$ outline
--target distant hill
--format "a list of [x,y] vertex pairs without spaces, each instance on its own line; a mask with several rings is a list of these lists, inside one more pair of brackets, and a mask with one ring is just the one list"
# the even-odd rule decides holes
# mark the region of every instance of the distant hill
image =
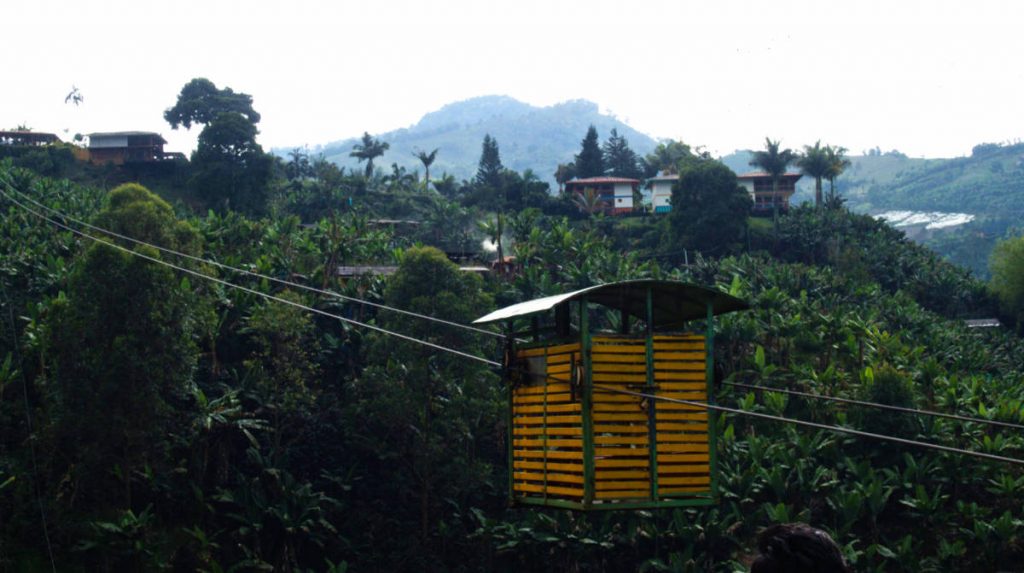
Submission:
[[[601,114],[596,103],[584,100],[574,100],[546,107],[536,107],[505,96],[484,96],[449,104],[436,111],[427,114],[414,126],[374,136],[390,144],[390,149],[374,163],[387,170],[394,163],[412,170],[422,170],[422,164],[413,155],[414,151],[439,149],[437,158],[431,168],[431,176],[446,172],[461,180],[475,176],[484,136],[488,133],[497,140],[503,165],[520,172],[531,168],[540,179],[553,182],[553,174],[558,164],[572,161],[590,124],[595,125],[603,143],[613,128],[628,140],[632,149],[643,156],[653,150],[657,142],[612,116]],[[359,164],[348,155],[359,139],[353,138],[330,143],[312,150],[341,166],[355,167]],[[284,156],[289,149],[278,149],[274,152]]]

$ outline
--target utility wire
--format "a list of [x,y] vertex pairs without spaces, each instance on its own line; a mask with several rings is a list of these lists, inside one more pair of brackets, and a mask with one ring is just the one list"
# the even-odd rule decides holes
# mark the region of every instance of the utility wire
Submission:
[[802,420],[736,409],[709,403],[695,402],[605,386],[594,385],[594,389],[609,393],[616,393],[692,406],[704,409],[786,423],[869,438],[888,441],[921,448],[931,449],[1019,465],[1024,465],[1024,460],[936,444],[857,430],[840,426],[835,426]]
[[457,355],[469,359],[491,365],[501,365],[499,363],[461,351],[392,331],[370,324],[337,315],[315,308],[239,285],[189,269],[175,265],[166,261],[137,252],[122,246],[85,233],[54,220],[39,212],[34,210],[0,190],[0,194],[23,209],[52,224],[80,236],[147,260],[173,269],[185,273],[229,287],[253,294],[271,300],[360,327],[372,330],[418,344]]
[[2,180],[8,189],[34,205],[51,213],[62,219],[101,233],[140,245],[148,246],[162,252],[197,262],[214,266],[225,270],[271,281],[279,284],[377,308],[388,311],[500,338],[504,338],[503,334],[483,329],[385,305],[298,283],[231,266],[146,242],[78,220],[36,200],[13,186],[6,180]]
[[764,391],[776,392],[808,398],[824,400],[907,413],[952,419],[960,421],[999,426],[1024,430],[1024,425],[996,420],[991,420],[941,412],[925,410],[858,400],[827,395],[814,394],[805,392],[750,384],[726,381],[721,383],[726,385]]
[[[593,384],[595,390],[687,405],[703,409],[797,425],[873,439],[883,440],[912,446],[1020,465],[1024,465],[1023,460],[902,438],[812,422],[731,408],[714,404],[689,401]],[[392,336],[495,367],[502,367],[501,363],[389,330],[336,315],[298,303],[241,286],[154,258],[106,241],[60,223],[34,210],[0,190],[0,194],[19,207],[56,226],[93,241],[102,243],[127,253],[174,269],[189,274],[268,299]],[[551,375],[545,375],[547,379],[566,382]]]

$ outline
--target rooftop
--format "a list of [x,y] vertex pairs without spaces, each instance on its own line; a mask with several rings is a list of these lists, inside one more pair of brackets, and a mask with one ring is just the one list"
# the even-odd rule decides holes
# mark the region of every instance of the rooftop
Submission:
[[626,178],[614,177],[590,177],[592,178],[576,179],[571,180],[565,183],[568,184],[598,184],[621,183],[640,183],[640,180]]
[[[772,176],[768,173],[763,171],[755,171],[737,175],[737,179],[746,179],[769,178]],[[798,172],[787,172],[782,175],[783,178],[798,178],[802,177],[802,173]]]

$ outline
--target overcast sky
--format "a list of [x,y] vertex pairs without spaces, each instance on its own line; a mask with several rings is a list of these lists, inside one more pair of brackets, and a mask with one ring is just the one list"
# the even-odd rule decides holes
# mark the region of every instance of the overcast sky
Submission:
[[[199,76],[254,96],[254,106],[262,115],[260,142],[266,147],[315,145],[368,132],[379,133],[407,126],[446,103],[481,95],[504,94],[538,106],[586,98],[643,132],[659,138],[676,138],[723,155],[735,149],[760,147],[766,135],[794,149],[817,140],[848,147],[855,155],[868,148],[898,149],[914,157],[945,157],[968,154],[974,144],[1024,138],[1023,2],[1013,1],[679,1],[388,1],[287,2],[11,0],[0,5],[4,30],[0,55],[0,129],[23,124],[68,138],[76,132],[148,130],[164,133],[172,152],[194,149],[196,130],[173,132],[161,117],[186,81]],[[74,84],[86,99],[78,108],[63,101]]]

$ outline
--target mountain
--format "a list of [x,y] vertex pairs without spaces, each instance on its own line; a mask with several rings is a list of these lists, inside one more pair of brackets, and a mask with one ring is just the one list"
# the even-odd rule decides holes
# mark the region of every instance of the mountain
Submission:
[[[390,144],[390,149],[374,163],[387,170],[393,162],[410,170],[422,168],[422,164],[412,155],[416,150],[428,151],[439,149],[437,158],[431,168],[432,177],[446,172],[462,180],[475,176],[484,134],[489,134],[497,140],[502,161],[506,167],[519,171],[532,169],[539,178],[553,183],[557,164],[571,161],[580,148],[580,144],[589,126],[594,124],[603,142],[614,128],[628,140],[633,150],[642,155],[653,150],[658,142],[610,115],[601,114],[596,104],[586,100],[573,100],[545,107],[536,107],[507,96],[483,96],[449,104],[436,111],[426,114],[416,125],[375,136]],[[315,149],[329,160],[345,167],[358,167],[357,162],[348,155],[359,139],[351,138],[330,143]],[[275,150],[281,156],[289,150]]]

